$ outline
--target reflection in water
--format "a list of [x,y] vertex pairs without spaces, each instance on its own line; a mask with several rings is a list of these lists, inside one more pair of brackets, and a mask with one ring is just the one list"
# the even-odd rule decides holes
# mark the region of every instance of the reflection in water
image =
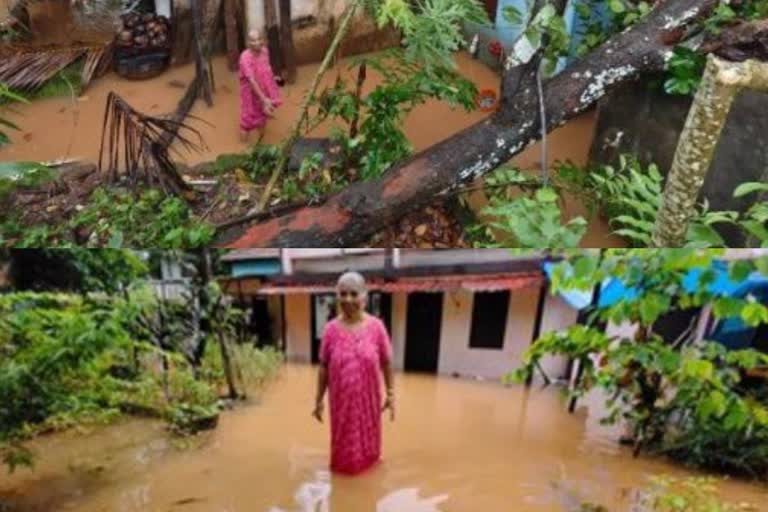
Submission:
[[[396,385],[400,409],[396,423],[384,422],[384,461],[367,472],[353,478],[328,474],[329,426],[316,423],[310,417],[315,381],[314,369],[290,365],[256,405],[247,405],[224,414],[217,429],[201,437],[191,448],[176,450],[159,423],[137,420],[98,430],[82,437],[74,433],[44,437],[34,443],[40,457],[36,470],[0,476],[0,505],[9,504],[12,512],[146,512],[443,512],[513,510],[517,512],[566,512],[582,500],[603,503],[613,512],[628,512],[632,491],[652,474],[684,475],[687,471],[654,458],[632,458],[629,451],[617,446],[617,432],[598,425],[600,396],[585,397],[575,415],[569,415],[558,390],[501,386],[493,382],[480,382],[416,375],[397,375]],[[768,503],[765,487],[730,480],[722,486],[729,500]]]
[[376,512],[440,512],[437,505],[447,500],[449,495],[445,494],[429,498],[420,498],[418,488],[409,488],[396,491],[386,496],[379,501],[376,508]]

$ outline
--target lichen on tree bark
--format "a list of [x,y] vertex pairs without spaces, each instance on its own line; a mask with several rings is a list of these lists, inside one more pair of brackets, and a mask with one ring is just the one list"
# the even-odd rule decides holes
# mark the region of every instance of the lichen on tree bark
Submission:
[[661,207],[656,220],[652,241],[654,247],[679,247],[685,244],[689,223],[695,211],[700,191],[714,155],[715,149],[735,96],[741,88],[768,89],[768,64],[752,60],[740,63],[726,61],[710,54],[698,92],[694,99],[679,140],[664,190]]

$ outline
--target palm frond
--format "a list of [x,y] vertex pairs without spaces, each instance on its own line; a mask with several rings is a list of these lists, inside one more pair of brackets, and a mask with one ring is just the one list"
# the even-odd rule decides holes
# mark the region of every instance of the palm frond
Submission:
[[99,46],[85,46],[65,48],[37,48],[16,46],[0,48],[0,81],[15,90],[33,91],[41,87],[66,68],[70,66],[81,58],[85,59],[82,80],[83,86],[87,85],[93,77],[107,70],[111,59],[111,45],[101,45]]
[[204,148],[205,144],[199,132],[182,122],[173,119],[148,116],[135,110],[123,99],[113,92],[109,93],[104,118],[99,160],[99,170],[107,175],[108,181],[117,182],[124,174],[132,187],[143,184],[160,188],[167,193],[173,193],[183,197],[183,192],[188,191],[189,187],[178,172],[169,155],[170,148],[165,142],[170,132],[175,135],[185,150],[199,150]]

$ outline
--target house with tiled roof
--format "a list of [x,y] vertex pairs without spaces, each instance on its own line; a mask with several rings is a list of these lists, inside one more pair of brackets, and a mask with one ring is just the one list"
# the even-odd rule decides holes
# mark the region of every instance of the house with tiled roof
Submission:
[[[545,255],[537,252],[518,257],[508,250],[326,249],[256,249],[232,251],[221,258],[229,265],[229,277],[222,280],[224,290],[249,309],[252,324],[259,327],[263,344],[276,344],[284,350],[290,361],[317,363],[321,336],[325,325],[335,314],[334,286],[339,274],[347,270],[358,270],[366,277],[369,288],[369,311],[383,320],[391,335],[395,367],[401,370],[489,378],[497,378],[519,365],[522,353],[542,331],[564,328],[576,321],[578,312],[559,296],[548,294],[542,265]],[[565,376],[568,361],[552,358],[547,364],[548,374],[553,377]]]

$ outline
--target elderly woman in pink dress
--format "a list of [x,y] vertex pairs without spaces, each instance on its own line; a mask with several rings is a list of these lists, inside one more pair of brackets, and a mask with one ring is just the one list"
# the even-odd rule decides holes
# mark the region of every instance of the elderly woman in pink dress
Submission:
[[[365,282],[360,274],[350,271],[339,278],[337,286],[337,297],[340,316],[326,325],[321,346],[316,405],[312,415],[319,421],[323,421],[323,400],[327,388],[329,392],[331,424],[331,471],[352,475],[364,471],[379,461],[381,454],[381,414],[389,410],[391,420],[394,420],[393,376],[390,363],[391,357],[391,345],[387,331],[381,320],[365,312],[367,293]],[[382,404],[381,379],[382,374],[386,385],[386,395]]]
[[240,134],[242,142],[246,142],[250,132],[256,129],[259,133],[259,141],[264,135],[264,130],[269,117],[273,117],[274,111],[282,102],[279,89],[274,76],[269,60],[268,52],[264,44],[264,40],[260,31],[250,31],[248,38],[248,48],[242,52],[239,61],[240,97],[241,101],[240,126]]

